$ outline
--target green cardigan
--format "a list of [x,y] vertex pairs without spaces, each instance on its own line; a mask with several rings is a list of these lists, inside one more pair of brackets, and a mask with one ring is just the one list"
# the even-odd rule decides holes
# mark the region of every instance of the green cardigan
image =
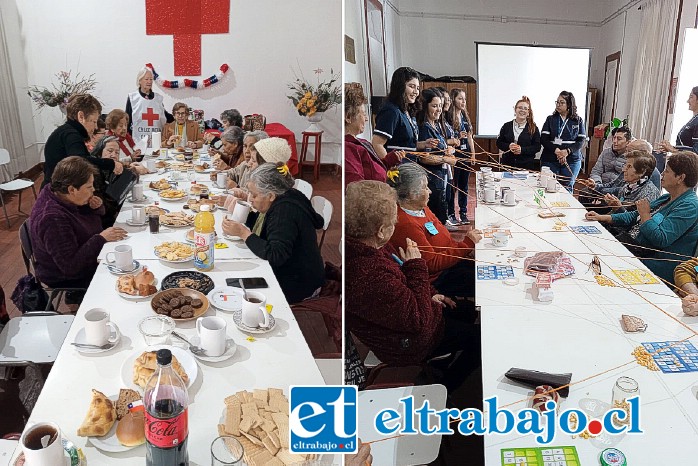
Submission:
[[[698,197],[693,189],[689,189],[675,200],[663,206],[647,221],[640,226],[640,233],[637,238],[638,245],[665,251],[653,253],[657,259],[671,259],[670,261],[647,259],[642,262],[656,275],[673,284],[674,270],[679,261],[684,261],[693,257],[698,241]],[[614,225],[629,227],[635,224],[640,219],[637,211],[614,214],[610,215]],[[651,210],[664,203],[669,199],[669,194],[665,194],[650,203]]]

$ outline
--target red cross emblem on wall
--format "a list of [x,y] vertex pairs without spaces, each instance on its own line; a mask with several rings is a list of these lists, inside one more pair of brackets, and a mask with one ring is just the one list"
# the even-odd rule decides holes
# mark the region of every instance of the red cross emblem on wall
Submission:
[[148,126],[150,127],[154,126],[154,123],[159,120],[160,116],[154,112],[153,108],[149,107],[148,107],[146,112],[141,115],[142,120],[144,120],[148,122]]
[[145,0],[146,8],[146,35],[172,35],[174,47],[174,75],[179,76],[201,76],[201,34],[229,33],[229,25],[230,0]]

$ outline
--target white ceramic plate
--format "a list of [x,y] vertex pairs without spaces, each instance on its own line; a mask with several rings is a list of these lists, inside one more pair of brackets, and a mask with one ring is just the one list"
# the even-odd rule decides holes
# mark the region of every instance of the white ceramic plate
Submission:
[[[128,451],[146,444],[134,446],[125,446],[120,443],[116,435],[116,429],[119,421],[116,421],[108,433],[101,437],[89,437],[90,443],[100,450],[107,452],[116,453]],[[113,395],[108,397],[115,405],[118,400],[119,395]]]
[[[226,341],[226,349],[224,353],[220,356],[214,357],[191,353],[198,359],[207,362],[215,363],[224,361],[230,358],[236,354],[237,346],[233,339],[229,336],[227,336]],[[200,346],[200,338],[197,334],[189,339],[192,345],[196,346]]]
[[242,306],[242,299],[243,293],[240,288],[226,286],[222,287],[214,288],[207,296],[211,304],[218,309],[227,312],[241,311]]
[[238,236],[234,236],[225,234],[223,234],[223,238],[227,240],[234,241],[242,241],[242,238]]
[[262,334],[267,333],[271,331],[275,328],[276,323],[275,319],[272,314],[269,314],[269,327],[263,328],[255,328],[249,327],[242,323],[242,310],[240,309],[232,312],[232,316],[235,324],[242,332],[254,334]]
[[[116,347],[120,340],[121,336],[120,330],[116,324],[109,321],[108,325],[110,328],[110,334],[108,340],[111,346],[105,349],[91,348],[80,347],[72,345],[71,346],[77,351],[84,354],[93,354],[106,352]],[[74,343],[83,344],[87,344],[85,333],[85,329],[81,328],[78,332],[75,337]]]
[[[164,262],[175,263],[182,263],[190,261],[194,259],[195,251],[188,244],[186,245],[192,249],[192,254],[186,258],[179,259],[175,260],[169,260],[162,256],[158,254],[157,250],[154,249],[153,251],[155,255],[159,259]],[[187,243],[182,243],[185,244]]]
[[143,395],[143,389],[133,382],[133,367],[136,360],[144,351],[155,351],[166,348],[175,356],[188,376],[189,380],[188,387],[192,385],[198,376],[199,369],[196,361],[188,350],[182,348],[166,345],[158,345],[147,347],[135,352],[128,356],[122,365],[121,370],[121,376],[122,382],[126,387],[137,391]]
[[[118,279],[115,284],[115,288],[118,295],[122,298],[128,300],[136,301],[141,300],[148,299],[158,292],[158,290],[149,295],[145,296],[136,295],[132,295],[125,293],[119,291],[118,286]],[[152,283],[152,285],[157,287],[158,280],[155,278]]]

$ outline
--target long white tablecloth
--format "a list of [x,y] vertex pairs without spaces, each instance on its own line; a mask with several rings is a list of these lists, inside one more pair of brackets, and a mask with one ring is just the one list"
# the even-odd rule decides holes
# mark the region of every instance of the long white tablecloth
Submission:
[[[698,330],[698,318],[685,316],[681,310],[680,299],[664,284],[606,287],[598,284],[588,266],[595,254],[600,257],[603,274],[620,284],[612,269],[648,269],[598,223],[584,220],[585,209],[568,192],[546,193],[545,203],[568,202],[569,208],[553,206],[553,210],[565,213],[563,218],[542,219],[537,215],[541,210],[534,202],[533,191],[536,181],[531,177],[526,181],[505,178],[501,184],[516,189],[520,201],[516,207],[479,203],[476,212],[476,227],[482,230],[493,224],[512,231],[507,247],[497,248],[486,238],[476,246],[477,265],[499,264],[512,266],[519,283],[513,287],[496,280],[477,280],[476,285],[476,301],[481,306],[483,387],[484,398],[496,395],[500,406],[515,403],[511,409],[516,410],[532,407],[530,401],[516,403],[532,395],[532,390],[505,379],[504,373],[512,367],[556,373],[572,372],[572,382],[590,379],[573,385],[568,398],[562,399],[561,409],[579,409],[584,399],[596,399],[611,404],[614,382],[621,376],[629,376],[637,381],[640,386],[642,435],[628,435],[614,439],[617,448],[624,452],[630,465],[657,465],[671,459],[672,464],[694,464],[698,453],[698,376],[694,373],[667,374],[650,371],[634,362],[631,351],[643,342],[682,340],[694,334],[655,307]],[[534,278],[523,275],[523,260],[512,257],[514,248],[525,246],[530,257],[534,252],[562,250],[570,256],[576,271],[573,276],[555,281],[552,286],[554,297],[551,303],[535,301],[530,293]],[[511,434],[485,437],[486,465],[500,465],[502,448],[539,447],[532,435]],[[553,446],[576,446],[582,465],[599,464],[599,454],[606,446],[598,439],[585,439],[558,433]],[[649,326],[645,333],[625,333],[619,324],[622,313],[641,317]],[[581,235],[563,227],[561,231],[553,231],[557,220],[569,225],[597,226],[603,234]],[[616,366],[622,366],[598,376],[591,377]]]
[[[59,423],[65,436],[83,449],[89,465],[144,464],[145,445],[123,453],[106,453],[94,447],[88,439],[75,435],[88,409],[93,388],[108,395],[118,395],[119,389],[126,387],[121,378],[121,366],[126,359],[145,350],[146,345],[136,326],[142,318],[153,314],[149,300],[131,301],[119,297],[115,289],[117,277],[112,275],[102,263],[98,268],[30,418],[30,423],[50,420]],[[226,319],[228,334],[239,345],[236,354],[229,360],[217,363],[197,361],[200,374],[189,390],[189,456],[191,465],[210,465],[210,443],[217,435],[217,426],[224,410],[224,398],[238,391],[279,386],[287,393],[290,385],[325,385],[320,372],[268,262],[258,259],[247,249],[247,255],[238,253],[238,247],[227,250],[217,250],[215,268],[207,273],[217,287],[224,286],[227,277],[264,277],[270,287],[263,290],[277,323],[275,329],[267,334],[253,335],[255,341],[248,341],[248,335],[237,329],[230,314],[210,308],[205,315],[216,315]],[[80,354],[70,344],[84,325],[84,312],[95,307],[105,308],[122,333],[122,339],[115,348],[105,353],[90,355]],[[106,243],[102,255],[116,245],[126,243],[134,246],[134,257],[149,268],[159,280],[177,270],[193,270],[193,263],[169,264],[156,259],[149,244],[170,234],[151,235],[146,227],[145,231],[133,232],[126,242]],[[177,330],[189,338],[195,335],[195,321],[177,323]],[[186,345],[173,338],[172,345],[182,347]],[[126,204],[119,218],[123,217],[131,205]],[[220,234],[220,214],[216,214]],[[185,229],[171,235],[184,235]],[[219,251],[230,251],[228,258]],[[155,175],[143,177],[146,182]]]

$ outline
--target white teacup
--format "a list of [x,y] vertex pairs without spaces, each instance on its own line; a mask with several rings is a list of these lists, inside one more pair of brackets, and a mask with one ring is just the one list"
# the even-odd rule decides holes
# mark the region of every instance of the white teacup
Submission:
[[152,159],[148,159],[145,161],[147,169],[151,173],[153,173],[157,171],[157,161],[158,160],[150,158]]
[[143,207],[133,207],[132,210],[132,217],[131,219],[132,223],[137,224],[145,224],[145,208]]
[[252,328],[267,328],[269,325],[269,317],[266,308],[266,298],[264,294],[254,291],[247,291],[247,300],[243,295],[242,306],[242,323],[246,326]]
[[65,452],[62,443],[62,437],[60,429],[57,424],[50,422],[40,422],[26,428],[20,439],[20,445],[24,454],[25,460],[27,465],[36,466],[53,466],[65,464]]
[[101,346],[107,344],[109,341],[110,332],[109,321],[109,314],[104,308],[95,308],[85,312],[85,340],[87,344]]
[[226,344],[226,329],[227,325],[225,320],[219,317],[212,316],[198,318],[196,322],[196,327],[200,340],[200,347],[205,350],[207,356],[215,357],[220,356],[225,352]]
[[502,199],[504,204],[509,205],[515,205],[516,203],[516,194],[515,190],[511,189],[509,189],[504,192],[503,199]]
[[219,172],[216,176],[216,185],[220,188],[226,189],[227,185],[227,180],[228,176],[227,173],[223,172]]
[[496,198],[496,192],[494,187],[486,187],[482,190],[481,194],[482,193],[481,199],[487,202],[491,203],[495,202]]
[[238,199],[235,203],[234,209],[229,216],[230,219],[236,222],[241,223],[245,223],[249,214],[251,207],[250,203]]
[[[114,265],[118,268],[127,271],[131,270],[133,266],[133,262],[132,247],[128,245],[119,245],[114,248],[114,251],[107,253],[105,257],[106,262],[111,265]],[[113,260],[110,260],[110,255],[114,256]]]
[[139,183],[133,185],[132,190],[132,199],[137,200],[143,199],[144,195],[143,194],[143,184]]
[[499,247],[503,247],[507,245],[508,243],[509,237],[507,233],[501,232],[494,232],[492,242],[494,246]]
[[559,191],[558,190],[558,186],[557,180],[553,177],[551,177],[547,179],[546,186],[546,191],[551,193]]
[[481,167],[480,170],[483,174],[487,173],[491,173],[492,171],[492,167]]

